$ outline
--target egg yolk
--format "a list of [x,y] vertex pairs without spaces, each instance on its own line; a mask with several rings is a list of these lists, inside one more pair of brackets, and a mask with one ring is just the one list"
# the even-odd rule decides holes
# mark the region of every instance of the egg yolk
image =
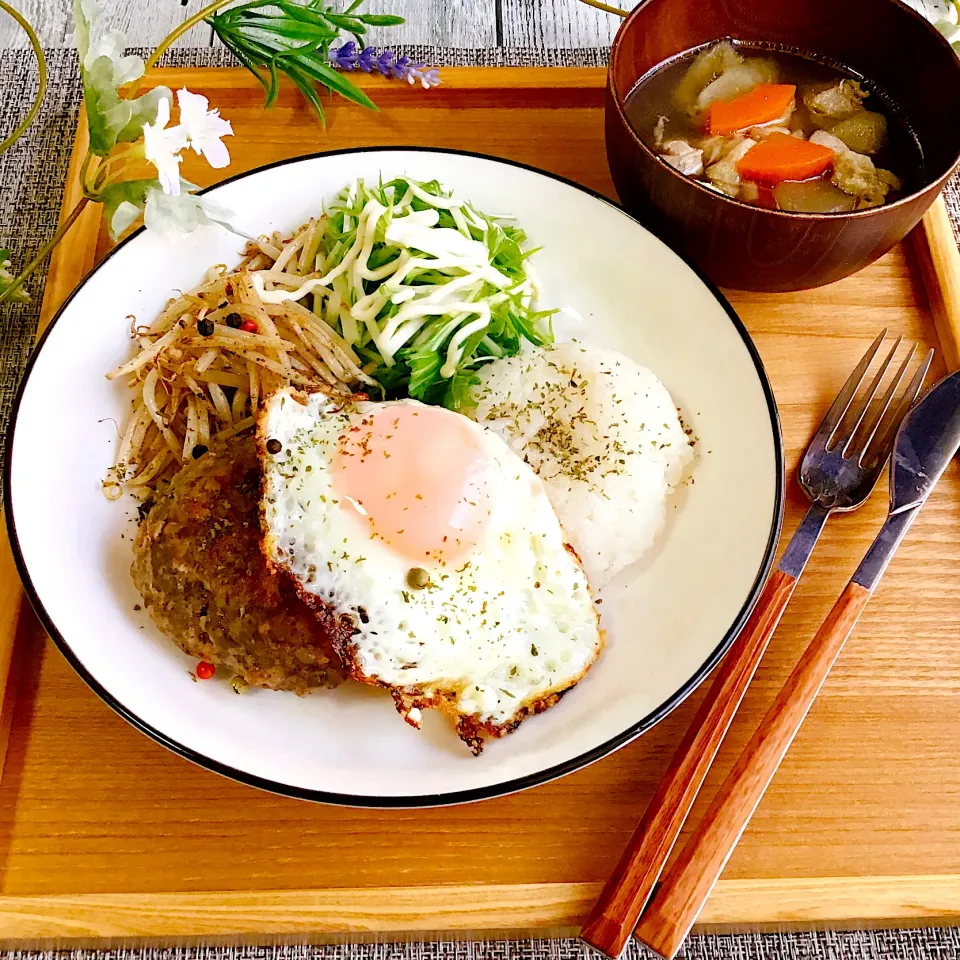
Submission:
[[333,473],[341,508],[356,513],[371,531],[371,536],[386,542],[390,548],[414,563],[448,562],[469,553],[479,540],[492,509],[489,479],[490,462],[470,422],[456,413],[439,408],[403,403],[384,405],[354,417],[349,429],[340,437]]

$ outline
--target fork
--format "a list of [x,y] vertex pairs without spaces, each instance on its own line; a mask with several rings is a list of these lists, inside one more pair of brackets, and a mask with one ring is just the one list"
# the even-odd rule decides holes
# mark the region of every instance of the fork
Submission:
[[800,486],[812,502],[774,572],[769,577],[748,621],[726,655],[709,690],[625,850],[581,930],[580,939],[609,957],[619,957],[643,912],[702,783],[830,515],[851,510],[865,503],[888,460],[898,425],[917,398],[934,354],[930,349],[900,397],[895,399],[918,348],[913,344],[878,401],[874,403],[903,338],[897,338],[860,399],[856,398],[887,334],[885,329],[875,340],[850,375],[822,421],[803,458],[799,473]]

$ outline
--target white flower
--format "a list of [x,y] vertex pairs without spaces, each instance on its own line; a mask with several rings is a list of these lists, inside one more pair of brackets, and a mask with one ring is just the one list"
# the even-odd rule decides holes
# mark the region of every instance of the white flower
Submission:
[[167,128],[170,117],[170,102],[164,98],[158,103],[156,123],[143,125],[144,154],[146,159],[156,167],[159,181],[165,193],[175,196],[180,194],[180,183],[179,166],[182,161],[180,153],[187,144],[187,137],[182,126]]
[[85,57],[83,63],[84,68],[88,71],[92,70],[100,57],[107,57],[113,65],[113,80],[117,87],[142,77],[144,70],[144,61],[138,56],[123,56],[123,52],[127,45],[126,37],[118,30],[111,30],[92,44]]
[[159,231],[162,235],[172,238],[191,232],[198,227],[211,224],[218,224],[231,230],[229,220],[231,212],[212,201],[187,193],[170,194],[154,188],[147,193],[143,220],[147,229]]
[[209,103],[206,97],[191,92],[184,88],[176,92],[180,113],[180,124],[185,132],[189,146],[198,154],[202,154],[211,166],[218,169],[229,165],[230,159],[227,147],[222,142],[222,138],[233,134],[231,123],[221,118],[217,109],[209,110]]

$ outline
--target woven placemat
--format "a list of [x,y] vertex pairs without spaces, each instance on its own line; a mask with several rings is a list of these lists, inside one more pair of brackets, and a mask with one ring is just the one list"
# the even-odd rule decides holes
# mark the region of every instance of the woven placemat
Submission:
[[[195,948],[52,952],[10,952],[7,960],[193,960],[597,960],[598,955],[573,939],[529,939],[523,940],[449,941],[315,947]],[[932,928],[871,931],[692,936],[677,955],[682,960],[956,960],[960,955],[960,928]],[[653,954],[633,942],[624,953],[625,960],[652,960]]]
[[[17,264],[27,264],[56,226],[80,99],[76,53],[70,50],[49,50],[49,91],[37,121],[26,136],[0,159],[0,246],[14,250]],[[8,953],[9,960],[61,960],[244,960],[586,960],[593,955],[573,939],[386,944],[313,948],[214,948],[163,950],[83,951],[56,953]],[[960,957],[960,929],[924,929],[859,932],[823,932],[692,937],[680,955],[691,960],[882,960],[953,960]],[[31,303],[0,308],[0,463],[4,455],[10,408],[33,343],[46,274],[41,269],[30,282]],[[414,59],[441,65],[524,66],[601,66],[606,64],[606,51],[596,49],[548,50],[501,48],[476,50],[425,46],[405,49]],[[0,52],[0,140],[15,124],[36,91],[36,70],[27,51]],[[229,53],[222,47],[172,51],[163,63],[178,66],[234,65]],[[947,190],[947,202],[956,232],[960,238],[960,182],[956,177]],[[625,956],[637,960],[647,952],[633,944]]]

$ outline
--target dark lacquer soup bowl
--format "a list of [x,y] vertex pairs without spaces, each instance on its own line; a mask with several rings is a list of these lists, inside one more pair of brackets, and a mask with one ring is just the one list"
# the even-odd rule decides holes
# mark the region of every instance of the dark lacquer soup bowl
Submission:
[[[823,285],[852,274],[887,252],[917,224],[960,161],[960,59],[929,22],[896,0],[643,0],[621,26],[611,52],[606,105],[606,140],[609,165],[623,206],[701,267],[712,280],[723,286],[758,291],[787,291]],[[682,53],[727,36],[751,44],[774,44],[833,60],[882,88],[912,127],[923,153],[923,172],[904,196],[883,206],[840,213],[797,213],[755,206],[724,195],[679,172],[656,155],[628,119],[625,100],[641,79]]]

